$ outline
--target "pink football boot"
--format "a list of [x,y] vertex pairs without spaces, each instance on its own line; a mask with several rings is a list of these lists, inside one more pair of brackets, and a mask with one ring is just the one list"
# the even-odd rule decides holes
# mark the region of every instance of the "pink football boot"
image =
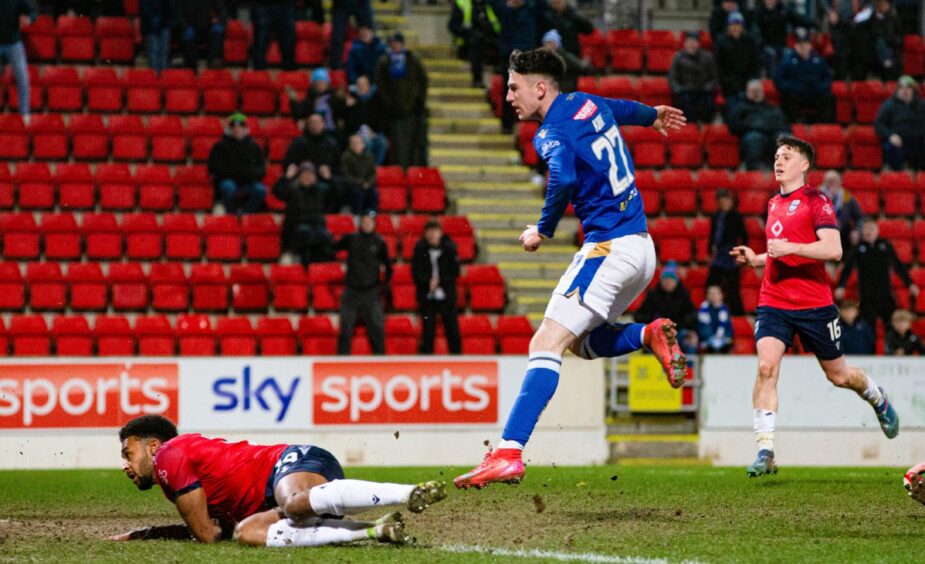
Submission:
[[677,329],[675,323],[666,318],[659,318],[650,323],[646,327],[644,344],[658,359],[667,377],[670,384],[673,388],[678,388],[683,385],[687,372],[686,357],[681,351],[677,341]]
[[466,489],[470,487],[481,488],[495,482],[514,484],[519,484],[525,473],[525,469],[520,449],[498,449],[488,451],[482,463],[471,471],[454,479],[454,484],[457,488]]

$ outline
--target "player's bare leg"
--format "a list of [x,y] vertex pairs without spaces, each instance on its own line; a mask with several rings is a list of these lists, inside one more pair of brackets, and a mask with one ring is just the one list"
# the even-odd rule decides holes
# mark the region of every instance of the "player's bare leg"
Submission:
[[747,469],[748,477],[756,477],[777,473],[777,468],[774,458],[774,437],[776,413],[778,409],[778,399],[777,386],[781,361],[786,349],[784,342],[772,337],[764,337],[757,342],[756,346],[758,357],[758,369],[753,392],[753,424],[758,450],[757,458]]
[[844,357],[831,360],[819,360],[828,380],[835,386],[850,389],[854,391],[872,406],[876,414],[882,430],[887,437],[891,439],[897,436],[899,431],[899,418],[883,389],[877,386],[875,382],[858,367],[847,364]]

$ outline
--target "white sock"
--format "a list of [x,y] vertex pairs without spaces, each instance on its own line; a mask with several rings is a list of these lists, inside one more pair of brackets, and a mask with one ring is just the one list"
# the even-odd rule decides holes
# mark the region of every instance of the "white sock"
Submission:
[[344,543],[372,538],[367,528],[357,530],[349,528],[327,526],[329,520],[317,520],[314,524],[303,527],[296,526],[290,519],[282,519],[268,528],[266,547],[302,547]]
[[515,449],[520,451],[524,451],[524,445],[516,441],[512,440],[501,440],[498,445],[497,449]]
[[753,414],[753,426],[756,438],[756,442],[759,450],[769,450],[773,452],[774,448],[774,437],[776,413],[770,410],[758,409],[754,409]]
[[319,515],[346,515],[360,513],[385,506],[405,504],[416,486],[411,485],[388,483],[379,483],[359,480],[341,479],[313,487],[309,492],[309,501],[313,512]]
[[867,379],[867,388],[862,392],[859,395],[871,404],[876,409],[880,409],[884,402],[884,397],[879,388],[876,384],[870,377],[865,375]]

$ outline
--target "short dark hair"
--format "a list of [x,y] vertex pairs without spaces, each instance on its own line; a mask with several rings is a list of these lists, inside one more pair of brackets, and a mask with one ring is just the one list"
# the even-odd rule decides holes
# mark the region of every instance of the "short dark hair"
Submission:
[[178,435],[177,429],[173,422],[166,418],[160,415],[144,415],[131,420],[122,427],[119,432],[119,436],[120,442],[132,436],[142,439],[156,438],[162,442],[166,442]]
[[425,223],[424,228],[424,232],[428,231],[432,229],[438,229],[443,230],[442,225],[437,218],[431,218]]
[[562,79],[565,73],[565,63],[561,56],[552,50],[540,47],[527,51],[513,50],[509,60],[509,70],[521,74],[537,74],[547,76],[557,83]]
[[815,155],[812,145],[806,141],[790,135],[782,135],[777,138],[776,145],[778,149],[783,146],[787,146],[798,151],[801,154],[808,160],[810,168],[813,168]]

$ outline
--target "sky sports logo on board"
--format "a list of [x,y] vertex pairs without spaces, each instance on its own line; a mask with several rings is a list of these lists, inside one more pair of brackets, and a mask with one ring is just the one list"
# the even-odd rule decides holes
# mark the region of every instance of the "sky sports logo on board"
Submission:
[[316,425],[405,423],[410,424],[481,424],[498,422],[498,366],[496,361],[419,362],[407,361],[403,362],[315,362],[313,369],[313,403],[314,421]]

